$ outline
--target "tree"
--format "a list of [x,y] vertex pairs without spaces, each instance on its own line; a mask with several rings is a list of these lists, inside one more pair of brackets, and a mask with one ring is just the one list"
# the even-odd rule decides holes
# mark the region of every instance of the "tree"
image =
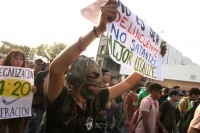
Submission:
[[35,53],[39,56],[41,56],[47,59],[48,60],[52,59],[50,58],[55,58],[63,49],[67,47],[67,44],[65,43],[58,43],[54,42],[52,45],[44,44],[42,44],[35,48]]
[[9,54],[7,53],[14,49],[20,50],[24,52],[24,53],[27,58],[31,50],[31,47],[24,45],[18,45],[14,43],[12,43],[5,41],[1,41],[2,45],[0,48],[0,52],[2,55],[7,54]]
[[2,55],[6,54],[10,51],[15,47],[14,44],[9,43],[11,42],[1,41],[2,45],[0,48],[0,52]]
[[31,51],[31,47],[24,45],[19,45],[19,49],[21,49],[24,53],[27,58],[29,56]]

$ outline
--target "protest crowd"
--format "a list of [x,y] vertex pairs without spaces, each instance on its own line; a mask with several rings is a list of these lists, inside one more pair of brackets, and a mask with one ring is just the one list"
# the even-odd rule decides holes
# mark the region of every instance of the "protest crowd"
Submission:
[[[150,79],[144,82],[141,81],[143,76],[141,74],[134,72],[121,82],[121,79],[113,81],[110,74],[110,70],[101,67],[93,59],[80,54],[97,38],[103,34],[106,30],[106,24],[114,21],[117,13],[117,2],[114,0],[108,0],[107,4],[101,7],[101,14],[99,24],[89,31],[86,35],[79,38],[77,42],[66,48],[56,57],[47,63],[40,59],[36,59],[34,64],[29,64],[22,51],[16,50],[12,50],[1,62],[1,66],[8,66],[28,68],[34,69],[34,84],[32,88],[33,95],[32,108],[32,116],[6,119],[0,119],[0,133],[200,133],[200,89],[191,86],[188,90],[183,90],[177,85],[171,88],[168,88],[159,84],[155,83]],[[167,48],[165,44],[161,50],[161,55],[165,56]]]

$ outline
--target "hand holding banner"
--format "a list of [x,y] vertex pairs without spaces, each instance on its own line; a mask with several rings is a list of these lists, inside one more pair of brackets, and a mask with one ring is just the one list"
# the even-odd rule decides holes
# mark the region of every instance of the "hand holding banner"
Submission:
[[[141,74],[146,77],[154,79],[162,80],[162,55],[160,54],[162,46],[162,38],[150,27],[141,19],[135,14],[126,6],[120,1],[118,0],[118,10],[116,19],[112,23],[108,23],[106,29],[107,29],[108,37],[108,44],[110,57],[116,62],[128,68]],[[85,16],[83,10],[81,10],[83,16],[91,21],[96,23],[96,21],[97,17],[89,17]],[[103,2],[103,0],[98,0],[86,8],[83,9],[89,9],[93,6],[98,3],[97,1],[101,1]],[[99,12],[99,9],[95,8],[92,9],[95,10],[89,14],[91,14]]]

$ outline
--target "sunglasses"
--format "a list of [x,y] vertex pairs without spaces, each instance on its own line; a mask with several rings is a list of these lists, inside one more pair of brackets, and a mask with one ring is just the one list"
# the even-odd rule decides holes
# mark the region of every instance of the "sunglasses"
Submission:
[[38,66],[43,66],[43,64],[37,63]]

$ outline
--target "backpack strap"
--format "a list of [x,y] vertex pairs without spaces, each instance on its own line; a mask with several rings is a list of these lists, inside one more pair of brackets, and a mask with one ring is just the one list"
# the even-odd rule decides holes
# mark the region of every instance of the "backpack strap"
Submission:
[[[150,97],[145,97],[145,99],[148,99],[150,103],[150,111],[152,108],[152,103],[151,99],[148,98]],[[142,119],[142,114],[141,116],[137,122],[136,125],[137,128],[137,126]],[[139,108],[138,107],[138,109],[139,109]]]
[[[152,99],[151,101],[150,97],[146,97],[146,99],[148,99],[150,103],[150,111],[152,107]],[[157,102],[156,103],[157,105]]]
[[[135,127],[137,127],[137,126],[142,119],[142,115],[139,120],[137,122]],[[138,109],[139,109],[139,108],[138,107]]]
[[184,99],[185,99],[187,103],[186,110],[188,109],[188,102],[189,102],[187,98],[188,97],[184,97]]

